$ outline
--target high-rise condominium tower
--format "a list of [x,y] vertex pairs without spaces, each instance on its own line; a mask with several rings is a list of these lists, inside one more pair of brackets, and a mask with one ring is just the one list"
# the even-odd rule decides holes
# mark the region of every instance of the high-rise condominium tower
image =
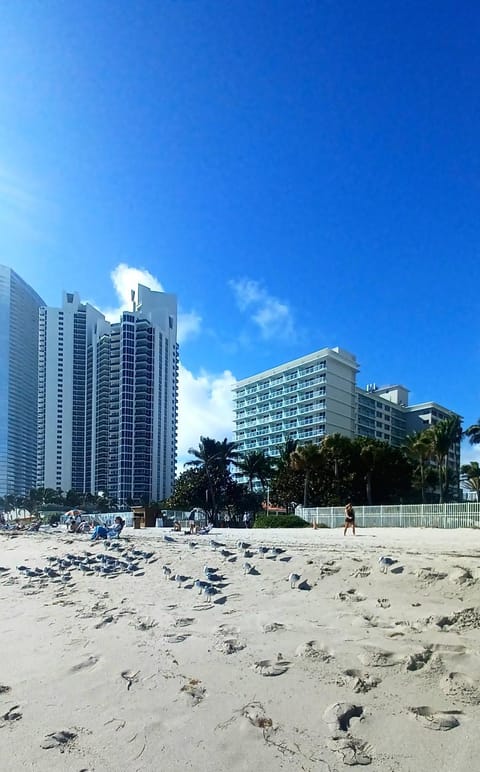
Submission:
[[21,279],[11,268],[0,266],[0,497],[9,494],[24,495],[35,486],[36,466],[37,404],[38,368],[38,325],[39,309],[43,301],[32,288]]
[[65,491],[89,492],[93,490],[95,446],[95,368],[98,336],[108,332],[110,327],[101,313],[89,304],[82,304],[77,293],[64,293],[62,308],[44,307],[40,309],[39,336],[38,446],[37,465],[37,485]]
[[[139,284],[138,289],[138,304],[129,312],[124,312],[119,323],[113,324],[110,337],[100,342],[98,366],[98,399],[99,409],[97,419],[97,450],[98,488],[105,483],[109,494],[122,503],[160,500],[169,496],[173,486],[176,458],[178,369],[177,323],[177,303],[174,295],[153,291]],[[108,466],[103,465],[104,445],[108,436]],[[107,369],[109,373],[109,405],[106,399]]]
[[38,409],[39,423],[37,485],[86,493],[103,493],[123,504],[162,499],[170,495],[173,486],[176,458],[178,369],[177,324],[176,296],[152,291],[139,284],[136,303],[132,301],[132,310],[123,313],[119,322],[109,324],[99,311],[87,304],[82,304],[76,293],[64,293],[62,309],[42,308],[40,316],[39,359],[40,384]]

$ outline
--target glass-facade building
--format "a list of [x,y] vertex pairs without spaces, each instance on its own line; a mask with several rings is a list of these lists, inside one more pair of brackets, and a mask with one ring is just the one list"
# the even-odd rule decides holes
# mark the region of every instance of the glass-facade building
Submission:
[[38,386],[38,345],[39,311],[44,302],[33,289],[10,268],[0,265],[0,497],[8,494],[25,495],[35,486],[36,474],[37,402]]
[[[98,386],[97,401],[102,407],[97,414],[97,469],[107,476],[107,489],[110,496],[127,505],[163,499],[169,496],[173,488],[176,460],[178,381],[177,310],[176,296],[160,292],[155,292],[139,284],[138,291],[138,303],[131,312],[124,312],[119,323],[112,325],[109,341],[102,341],[102,354],[98,356],[97,382]],[[103,444],[108,442],[108,468],[102,467],[100,436]],[[108,408],[106,396],[107,362],[109,371]]]

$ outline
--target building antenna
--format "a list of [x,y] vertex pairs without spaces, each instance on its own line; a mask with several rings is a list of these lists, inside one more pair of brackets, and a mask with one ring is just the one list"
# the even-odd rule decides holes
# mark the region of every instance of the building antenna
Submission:
[[133,312],[137,311],[136,310],[135,295],[135,290],[132,289],[131,292],[131,299],[133,306]]

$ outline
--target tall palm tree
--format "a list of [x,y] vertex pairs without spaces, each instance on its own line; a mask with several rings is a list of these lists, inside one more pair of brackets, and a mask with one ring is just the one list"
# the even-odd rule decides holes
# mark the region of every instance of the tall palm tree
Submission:
[[475,425],[474,423],[466,429],[464,433],[466,437],[468,437],[471,444],[480,444],[480,417]]
[[297,440],[290,437],[286,437],[283,446],[281,446],[279,456],[274,459],[274,463],[278,471],[279,470],[290,467],[291,456],[293,452],[298,448],[298,444]]
[[447,486],[447,476],[448,454],[451,448],[456,446],[461,432],[460,419],[458,416],[451,416],[437,422],[426,431],[430,434],[431,439],[433,456],[438,468],[439,488],[439,504],[444,502]]
[[462,465],[461,470],[462,481],[467,490],[475,492],[477,502],[479,501],[480,487],[480,467],[479,462],[473,461],[468,464]]
[[236,443],[227,441],[226,437],[222,442],[206,437],[200,437],[200,440],[198,449],[190,448],[188,452],[195,457],[194,459],[185,463],[185,466],[194,466],[203,469],[207,478],[206,509],[211,511],[214,518],[217,513],[218,496],[220,486],[228,472],[230,464],[235,463],[236,453]]
[[321,442],[322,451],[327,465],[333,473],[333,487],[337,501],[339,504],[348,486],[351,475],[352,445],[351,439],[338,433],[333,433],[324,437]]
[[432,456],[432,441],[428,431],[423,430],[407,436],[404,445],[404,451],[407,457],[413,464],[420,475],[422,503],[425,503],[426,471]]
[[367,503],[371,506],[373,502],[372,482],[374,473],[378,465],[384,448],[382,443],[376,439],[365,437],[357,437],[356,442],[359,447],[359,455],[361,467],[364,477],[366,492]]
[[307,506],[308,489],[311,473],[320,468],[323,458],[321,447],[313,443],[309,443],[298,447],[291,453],[290,460],[291,467],[296,471],[304,472],[304,488],[303,507]]
[[253,493],[253,482],[258,479],[264,491],[271,475],[272,469],[272,460],[262,451],[254,450],[239,456],[235,462],[235,465],[244,476],[248,478],[249,491]]

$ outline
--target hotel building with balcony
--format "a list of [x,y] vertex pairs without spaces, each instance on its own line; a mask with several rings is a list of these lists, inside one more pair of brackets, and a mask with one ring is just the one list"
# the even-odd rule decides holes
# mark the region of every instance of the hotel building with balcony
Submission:
[[[260,450],[272,457],[278,456],[287,438],[295,439],[300,445],[308,443],[319,444],[326,435],[338,433],[347,437],[363,436],[385,441],[397,447],[402,445],[407,435],[424,429],[440,420],[457,414],[433,401],[408,406],[409,390],[401,385],[378,387],[373,383],[362,389],[355,384],[359,366],[354,355],[340,348],[326,348],[250,377],[238,381],[234,388],[235,431],[234,436],[240,453]],[[449,453],[449,466],[457,473],[460,459],[460,439]]]

